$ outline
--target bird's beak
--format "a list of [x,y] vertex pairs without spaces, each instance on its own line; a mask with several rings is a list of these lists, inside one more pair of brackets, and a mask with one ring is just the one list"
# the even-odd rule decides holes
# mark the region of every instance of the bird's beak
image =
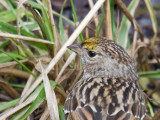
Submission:
[[67,47],[68,48],[73,51],[77,53],[77,54],[81,56],[82,52],[81,45],[77,43],[75,43]]

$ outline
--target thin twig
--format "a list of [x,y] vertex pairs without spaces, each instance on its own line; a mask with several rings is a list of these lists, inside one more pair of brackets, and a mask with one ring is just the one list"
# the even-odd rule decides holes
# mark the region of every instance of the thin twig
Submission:
[[105,0],[104,6],[105,12],[105,24],[106,36],[107,38],[113,40],[112,35],[112,28],[111,17],[110,8],[110,4],[109,0]]
[[[23,90],[22,94],[20,95],[22,96],[26,93],[32,84],[35,79],[33,76],[34,75],[30,75],[28,79],[24,89]],[[34,68],[32,71],[33,74],[37,74],[37,72]]]
[[17,32],[19,36],[20,34],[20,29],[19,20],[20,22],[19,13],[19,9],[21,5],[20,6],[18,1],[18,6],[16,11],[17,17],[17,22],[16,20],[17,28]]
[[54,44],[54,43],[46,40],[40,39],[29,37],[18,35],[11,34],[7,33],[0,33],[0,37],[11,38],[22,40],[29,41],[39,42],[49,44]]
[[119,16],[120,18],[120,11],[118,7],[117,10],[117,24],[116,31],[115,42],[118,43],[118,36],[120,28],[119,25],[120,21]]
[[69,78],[70,78],[70,77],[73,73],[75,70],[73,69],[68,70],[61,78],[60,78],[58,82],[61,83],[65,80]]
[[138,30],[135,19],[133,19],[134,31],[133,41],[131,53],[131,58],[134,58],[134,52],[136,48],[136,44],[138,32]]
[[[98,24],[98,17],[96,17],[97,15],[97,13],[95,13],[94,18],[95,26],[99,25]],[[93,5],[93,0],[88,0],[89,5],[91,9],[93,8],[94,4]]]
[[[57,53],[58,39],[56,30],[55,23],[52,12],[51,1],[49,0],[47,0],[48,12],[50,22],[52,31],[53,32],[55,45],[54,46],[54,52],[53,50],[55,56]],[[55,78],[58,76],[58,65],[56,64],[54,68]]]
[[58,75],[55,81],[58,83],[59,83],[59,80],[64,71],[67,67],[72,61],[75,57],[77,55],[73,52],[69,57],[61,69],[61,70]]
[[67,94],[63,91],[65,90],[63,90],[58,87],[57,88],[56,86],[55,91],[59,93],[66,99],[67,98]]
[[77,73],[76,77],[74,81],[71,85],[69,89],[69,92],[77,82],[80,76],[82,75],[83,71],[84,70],[79,70],[78,75]]

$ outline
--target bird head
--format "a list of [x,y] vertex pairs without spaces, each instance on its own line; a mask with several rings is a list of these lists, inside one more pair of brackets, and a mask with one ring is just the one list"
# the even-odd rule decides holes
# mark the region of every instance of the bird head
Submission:
[[103,76],[120,77],[124,77],[129,75],[133,73],[136,74],[137,74],[136,70],[131,58],[130,57],[126,51],[120,46],[113,41],[106,38],[98,38],[94,37],[86,40],[80,44],[78,43],[72,44],[71,46],[67,47],[77,53],[81,57],[83,65],[84,73],[87,76]]

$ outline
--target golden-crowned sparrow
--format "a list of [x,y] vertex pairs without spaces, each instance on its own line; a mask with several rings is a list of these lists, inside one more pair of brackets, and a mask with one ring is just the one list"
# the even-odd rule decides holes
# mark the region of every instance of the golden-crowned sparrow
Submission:
[[140,119],[142,120],[145,116],[146,112],[144,94],[139,88],[137,84],[139,77],[134,64],[130,57],[124,49],[111,40],[109,40],[106,38],[95,38],[95,37],[86,40],[80,44],[73,44],[67,48],[72,50],[82,57],[83,68],[84,72],[82,77],[75,85],[69,94],[66,100],[64,107],[65,119],[70,120],[129,120]]

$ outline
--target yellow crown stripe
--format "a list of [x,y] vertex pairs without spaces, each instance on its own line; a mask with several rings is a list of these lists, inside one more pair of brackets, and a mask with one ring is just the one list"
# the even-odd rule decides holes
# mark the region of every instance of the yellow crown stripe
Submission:
[[100,39],[99,39],[95,37],[91,38],[90,38],[86,40],[81,44],[89,50],[96,50],[97,45],[100,43]]

